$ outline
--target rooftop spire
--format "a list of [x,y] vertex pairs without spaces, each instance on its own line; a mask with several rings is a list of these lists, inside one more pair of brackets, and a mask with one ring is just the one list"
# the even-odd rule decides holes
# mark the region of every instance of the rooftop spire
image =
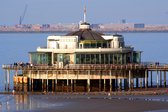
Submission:
[[86,6],[85,4],[84,11],[84,24],[86,21]]

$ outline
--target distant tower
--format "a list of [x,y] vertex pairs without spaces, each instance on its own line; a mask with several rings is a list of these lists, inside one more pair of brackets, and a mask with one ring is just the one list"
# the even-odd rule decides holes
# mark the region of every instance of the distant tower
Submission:
[[86,6],[85,4],[84,11],[84,23],[86,23]]

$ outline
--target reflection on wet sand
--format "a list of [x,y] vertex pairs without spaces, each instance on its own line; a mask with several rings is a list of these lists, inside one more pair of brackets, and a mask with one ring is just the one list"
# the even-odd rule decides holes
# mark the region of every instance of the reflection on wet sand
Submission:
[[79,112],[81,108],[83,111],[94,112],[100,112],[105,111],[107,112],[112,110],[117,111],[125,111],[127,108],[128,112],[132,110],[149,112],[158,112],[155,110],[160,110],[160,112],[163,108],[164,110],[168,110],[168,96],[165,95],[161,96],[131,96],[133,95],[127,96],[116,96],[105,94],[101,95],[75,94],[37,94],[39,95],[33,94],[19,94],[11,95],[13,94],[7,95],[0,95],[0,111],[4,112],[5,111],[9,112],[14,111],[41,111],[39,112],[48,111],[57,111],[74,112]]

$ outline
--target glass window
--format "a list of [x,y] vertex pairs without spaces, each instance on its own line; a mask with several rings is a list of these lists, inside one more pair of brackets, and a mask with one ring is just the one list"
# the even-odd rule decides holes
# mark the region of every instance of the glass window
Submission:
[[91,64],[95,64],[96,63],[96,59],[95,54],[91,54]]
[[85,54],[81,54],[81,64],[85,64]]
[[101,64],[102,64],[106,63],[104,61],[105,56],[104,58],[104,54],[101,54]]
[[90,58],[90,54],[86,54],[86,64],[90,64],[91,63]]

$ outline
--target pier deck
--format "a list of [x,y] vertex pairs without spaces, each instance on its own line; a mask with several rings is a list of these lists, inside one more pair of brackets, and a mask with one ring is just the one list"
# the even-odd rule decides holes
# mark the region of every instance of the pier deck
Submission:
[[[153,87],[154,83],[153,80],[153,76],[154,78],[153,72],[156,72],[156,84],[157,88],[162,87],[167,87],[166,73],[168,70],[168,65],[156,65],[134,64],[121,65],[105,64],[100,64],[84,65],[79,64],[81,65],[67,65],[63,67],[53,66],[39,66],[21,65],[23,66],[17,65],[3,65],[2,68],[4,69],[5,73],[5,89],[8,90],[10,89],[10,71],[13,70],[15,74],[14,75],[14,81],[15,89],[17,88],[20,83],[21,87],[21,91],[62,91],[69,91],[73,92],[80,91],[88,91],[86,92],[95,91],[106,91],[125,90],[131,90],[134,88],[140,88],[144,87],[144,88]],[[18,71],[22,72],[19,76]],[[36,87],[39,86],[41,87]]]

